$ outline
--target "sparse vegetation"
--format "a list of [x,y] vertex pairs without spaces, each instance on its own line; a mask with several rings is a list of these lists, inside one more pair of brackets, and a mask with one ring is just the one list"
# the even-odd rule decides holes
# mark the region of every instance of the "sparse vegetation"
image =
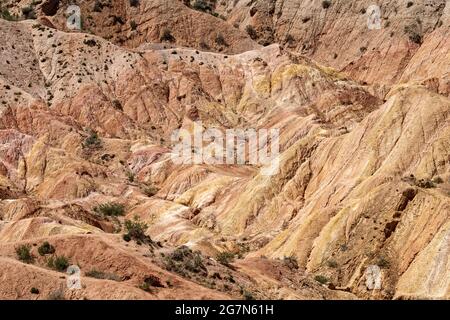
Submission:
[[34,259],[33,255],[31,253],[31,246],[29,245],[21,245],[15,249],[16,253],[17,256],[19,260],[25,263],[33,263]]
[[134,220],[126,220],[125,223],[125,228],[127,232],[126,235],[128,235],[129,239],[133,239],[139,243],[145,243],[149,244],[153,242],[152,241],[150,237],[145,234],[145,232],[148,227],[147,223],[142,222],[137,218],[139,217],[135,217]]
[[407,25],[409,26],[405,26],[404,30],[405,34],[409,36],[410,41],[417,44],[421,44],[422,42],[422,37],[417,30],[417,27],[414,25]]
[[245,300],[255,300],[255,299],[252,293],[244,289],[242,291],[242,295]]
[[47,265],[50,268],[54,269],[58,271],[63,272],[69,267],[69,263],[68,259],[64,256],[55,256],[57,257],[52,257],[48,260]]
[[216,36],[215,40],[216,44],[223,46],[227,46],[227,43],[224,37],[221,33],[218,33]]
[[135,174],[130,170],[128,170],[127,169],[126,174],[128,181],[132,183],[133,181],[134,183],[135,178]]
[[106,216],[123,216],[125,213],[125,208],[123,204],[122,204],[111,202],[107,203],[101,204],[93,208],[93,210],[97,213],[102,214]]
[[186,246],[181,246],[165,257],[165,266],[167,270],[172,271],[184,276],[187,276],[189,272],[196,273],[202,273],[206,274],[206,267],[204,266],[202,257],[200,251],[193,251]]
[[36,13],[33,7],[31,6],[26,6],[21,9],[22,13],[26,19],[35,19],[37,18]]
[[207,12],[212,10],[210,6],[207,2],[208,1],[202,0],[195,0],[194,4],[192,6],[193,9],[200,11]]
[[331,259],[327,261],[327,266],[331,268],[336,268],[338,267],[338,263],[334,260]]
[[102,143],[101,140],[96,132],[92,131],[91,131],[89,135],[82,144],[83,148],[90,149],[96,149],[101,148]]
[[220,252],[216,257],[217,261],[222,264],[228,266],[232,261],[233,263],[234,258],[234,254],[230,252]]
[[390,262],[384,257],[379,257],[376,262],[376,266],[377,264],[380,268],[385,269],[389,268],[390,266]]
[[331,6],[331,1],[329,0],[325,0],[323,1],[322,2],[322,8],[327,9]]
[[39,294],[40,293],[39,289],[35,288],[36,287],[32,287],[30,290],[30,293],[33,294]]
[[252,25],[247,25],[245,29],[245,30],[250,37],[251,39],[256,40],[258,37],[257,33],[255,29]]
[[118,110],[122,111],[123,109],[122,105],[120,101],[116,99],[115,98],[112,102],[113,107]]
[[322,284],[325,284],[329,282],[329,279],[327,277],[320,275],[316,275],[314,278],[316,281]]
[[16,16],[11,15],[8,9],[4,8],[5,9],[1,9],[0,14],[0,18],[10,21],[14,21],[18,20],[18,17]]
[[169,42],[173,42],[175,39],[171,33],[171,30],[167,28],[165,28],[161,31],[160,36],[160,41],[162,42],[166,41]]
[[299,268],[297,260],[295,256],[291,256],[287,257],[284,257],[283,262],[283,264],[287,267],[292,270],[295,270]]
[[130,21],[130,26],[131,30],[136,30],[137,28],[137,23],[133,20]]
[[130,0],[129,2],[131,7],[138,7],[139,5],[139,0]]
[[116,281],[122,281],[122,278],[119,276],[115,274],[111,273],[106,273],[101,271],[95,270],[97,269],[93,269],[85,273],[85,275],[88,277],[92,277],[92,278],[109,280]]
[[42,256],[49,254],[51,254],[55,253],[55,249],[49,242],[45,241],[38,249],[38,253]]
[[143,185],[142,187],[141,185],[141,190],[146,196],[151,197],[155,195],[159,191],[158,188],[152,185]]

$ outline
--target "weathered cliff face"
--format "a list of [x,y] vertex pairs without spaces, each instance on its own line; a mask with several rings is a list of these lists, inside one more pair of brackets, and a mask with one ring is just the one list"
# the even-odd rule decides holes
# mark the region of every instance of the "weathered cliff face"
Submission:
[[[226,16],[226,21],[177,2],[166,6],[163,1],[142,1],[135,8],[127,1],[105,1],[100,11],[91,2],[81,5],[82,10],[93,14],[89,26],[96,35],[65,31],[65,0],[51,16],[45,3],[36,9],[41,22],[0,20],[1,50],[0,69],[0,273],[11,281],[1,285],[6,298],[33,298],[28,284],[15,279],[34,279],[41,290],[40,299],[56,291],[62,283],[57,272],[47,267],[49,256],[39,256],[36,247],[49,240],[58,254],[81,266],[83,276],[90,271],[100,271],[119,281],[86,278],[86,287],[76,293],[66,293],[66,298],[136,299],[253,297],[270,299],[413,298],[449,298],[450,126],[449,74],[448,8],[443,0],[410,6],[400,1],[383,2],[383,29],[368,31],[361,9],[366,2],[333,1],[327,9],[320,2],[292,1],[217,2],[214,10]],[[194,121],[201,121],[204,127],[227,128],[278,128],[280,132],[280,170],[273,176],[264,175],[259,165],[177,165],[171,160],[174,144],[170,138],[175,129],[193,130]],[[145,231],[153,240],[124,241],[125,220],[137,217],[146,224]],[[373,291],[366,286],[366,269],[377,264],[382,270],[382,289]],[[400,17],[420,12],[421,44],[402,33],[405,26],[419,21]],[[112,14],[131,20],[133,12],[139,12],[138,33],[127,30],[128,22],[108,27],[105,23]],[[199,42],[206,35],[213,37],[212,29],[221,31],[230,46],[219,46],[212,37],[210,51],[200,50]],[[15,247],[29,244],[35,259],[33,265],[17,261]],[[123,204],[125,217],[104,215],[98,207],[110,203]],[[213,257],[228,250],[236,254],[235,269],[217,262]],[[260,43],[281,42],[262,47],[245,35],[245,25],[254,24]],[[169,24],[176,40],[159,43],[158,30]],[[148,285],[150,275],[158,278],[162,285]],[[182,244],[194,250],[171,251]],[[111,282],[115,292],[102,290]],[[273,28],[261,31],[262,24]],[[287,34],[295,38],[286,43]]]
[[[448,39],[445,35],[450,24],[450,11],[449,2],[445,0],[421,1],[386,0],[375,3],[371,1],[350,1],[340,0],[324,1],[272,0],[260,1],[242,0],[240,1],[226,1],[226,6],[218,5],[217,10],[226,16],[230,23],[238,24],[242,30],[253,30],[254,39],[262,44],[277,42],[308,56],[321,63],[343,71],[357,81],[376,84],[381,94],[386,93],[392,84],[412,80],[432,82],[433,87],[448,96],[449,76],[442,73],[441,64],[448,64]],[[367,20],[372,13],[370,6],[375,4],[379,6],[381,14],[381,29],[369,29]],[[421,61],[433,61],[433,66],[422,68]]]

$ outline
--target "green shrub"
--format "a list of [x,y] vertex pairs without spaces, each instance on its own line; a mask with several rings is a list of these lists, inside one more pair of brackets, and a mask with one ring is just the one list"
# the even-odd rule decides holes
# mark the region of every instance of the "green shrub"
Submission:
[[217,261],[222,264],[225,265],[229,265],[232,261],[233,263],[234,255],[234,254],[230,252],[220,252],[216,257]]
[[331,1],[329,0],[325,0],[323,1],[322,2],[322,8],[327,9],[331,6]]
[[379,257],[376,263],[380,268],[385,269],[390,267],[390,263],[387,259],[383,257]]
[[29,245],[21,245],[15,249],[16,251],[17,256],[20,261],[27,263],[32,263],[34,260],[34,258],[31,253],[31,246]]
[[206,273],[206,267],[204,266],[202,257],[199,251],[194,252],[186,246],[180,246],[171,253],[165,257],[165,265],[167,270],[176,272],[182,275],[186,276],[188,272],[199,273],[201,272]]
[[36,14],[34,8],[31,6],[25,6],[27,7],[23,7],[21,10],[24,16],[28,19],[36,19]]
[[69,266],[69,262],[67,258],[64,256],[57,256],[56,258],[52,257],[48,260],[47,265],[49,267],[58,271],[62,272],[66,270]]
[[135,7],[137,7],[139,4],[139,0],[130,0],[130,6]]
[[125,223],[125,228],[130,239],[137,241],[148,243],[152,243],[150,237],[145,234],[145,232],[148,227],[147,223],[141,222],[136,216],[134,220],[126,220]]
[[292,270],[297,269],[299,268],[297,260],[295,256],[291,256],[287,257],[284,257],[283,262],[283,264],[287,267]]
[[130,170],[127,170],[126,173],[127,178],[129,182],[134,182],[135,178],[135,174]]
[[137,23],[133,20],[130,21],[130,26],[131,30],[136,30],[137,28]]
[[327,266],[331,268],[336,268],[338,267],[338,263],[334,260],[328,260],[327,262]]
[[154,275],[149,275],[151,276],[147,276],[144,280],[144,283],[148,284],[149,286],[156,287],[164,287],[164,286],[161,282],[160,278]]
[[94,4],[94,6],[93,11],[96,12],[101,12],[103,9],[103,4],[98,0],[96,0]]
[[417,30],[417,27],[413,24],[405,26],[404,31],[406,35],[408,35],[410,41],[414,42],[412,43],[421,44],[422,42],[422,37]]
[[49,242],[45,241],[38,249],[38,253],[42,256],[46,255],[47,254],[51,254],[55,253],[55,249]]
[[112,104],[115,109],[122,111],[123,109],[121,102],[118,100],[116,99],[112,101]]
[[155,195],[159,191],[157,187],[150,185],[146,185],[142,187],[141,186],[141,191],[146,195],[149,197],[151,197]]
[[88,277],[92,277],[92,278],[109,280],[116,281],[122,281],[122,278],[119,276],[115,274],[102,272],[95,269],[93,269],[85,273],[85,275]]
[[102,214],[106,216],[123,216],[125,213],[125,209],[124,205],[116,203],[106,203],[96,206],[94,209],[95,212]]
[[17,17],[10,14],[9,10],[5,8],[6,9],[2,9],[0,13],[0,18],[4,18],[2,19],[10,21],[15,21],[19,19]]
[[252,293],[246,290],[242,290],[242,294],[245,300],[255,300],[255,299]]
[[161,32],[160,37],[160,41],[162,42],[164,41],[173,42],[175,39],[171,33],[171,30],[167,28],[164,28]]
[[257,33],[253,26],[251,25],[247,25],[245,29],[247,33],[250,37],[251,39],[256,40],[258,37]]
[[96,149],[100,148],[102,144],[101,140],[96,132],[92,131],[91,131],[90,135],[87,137],[83,143],[83,147],[86,148],[92,149]]
[[327,277],[320,275],[318,275],[314,277],[315,280],[322,284],[325,284],[329,282],[329,279]]
[[216,36],[215,41],[218,45],[225,46],[227,45],[226,41],[222,34],[220,33],[219,32]]
[[39,289],[35,288],[36,287],[32,287],[30,290],[30,293],[33,294],[39,294],[40,293]]
[[205,12],[210,11],[212,10],[208,3],[204,0],[195,0],[194,5],[193,3],[192,8],[194,8],[196,10]]

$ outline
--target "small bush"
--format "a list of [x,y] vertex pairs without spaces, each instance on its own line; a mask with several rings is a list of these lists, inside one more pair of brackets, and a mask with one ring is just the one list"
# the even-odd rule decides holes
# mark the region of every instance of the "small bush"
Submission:
[[133,20],[130,21],[130,26],[131,30],[136,30],[137,28],[137,23]]
[[141,190],[146,196],[151,197],[158,193],[158,188],[152,185],[146,185],[142,187],[141,186]]
[[120,281],[122,280],[121,277],[115,274],[102,272],[95,269],[93,269],[85,273],[85,275],[88,277],[92,277],[92,278],[109,280],[116,281]]
[[31,246],[29,245],[22,245],[16,248],[16,253],[19,260],[26,263],[32,263],[34,260],[34,258],[31,253]]
[[131,7],[135,7],[139,6],[139,0],[130,0],[130,5]]
[[42,256],[46,255],[47,254],[51,254],[55,253],[55,249],[50,243],[46,241],[38,248],[38,253]]
[[421,44],[422,42],[422,37],[417,30],[417,27],[413,24],[414,25],[409,25],[404,28],[404,31],[406,35],[408,35],[409,40],[412,42],[417,44]]
[[93,149],[97,149],[101,147],[101,141],[97,133],[93,131],[92,131],[88,137],[87,137],[83,143],[83,147],[86,148]]
[[122,105],[120,101],[116,99],[115,98],[112,102],[113,107],[118,110],[122,111],[123,109]]
[[35,288],[36,287],[32,287],[30,290],[30,293],[33,294],[39,294],[40,293],[39,289]]
[[208,44],[203,40],[201,40],[199,44],[200,48],[204,50],[206,50],[210,48]]
[[252,293],[246,290],[244,290],[243,289],[242,294],[245,300],[255,300],[255,299]]
[[103,6],[101,2],[98,0],[96,0],[94,4],[94,6],[93,11],[96,12],[101,12],[103,10]]
[[444,182],[442,178],[438,176],[436,178],[435,176],[432,180],[432,182],[436,184],[440,184]]
[[382,257],[378,258],[378,259],[376,263],[380,268],[385,269],[390,267],[390,263],[386,258]]
[[292,256],[288,257],[284,257],[283,262],[283,264],[287,267],[292,270],[297,269],[299,268],[297,260],[295,256]]
[[151,276],[147,276],[144,280],[144,283],[148,284],[149,286],[156,287],[164,287],[164,286],[161,282],[160,278],[154,275],[149,275]]
[[22,12],[25,17],[25,18],[30,19],[36,19],[36,14],[33,7],[29,6],[27,6],[22,8]]
[[327,262],[327,266],[331,268],[336,268],[338,267],[338,263],[334,260],[328,260]]
[[83,41],[83,45],[84,44],[90,47],[93,47],[97,45],[97,43],[95,39],[86,39]]
[[232,261],[233,263],[234,258],[234,254],[230,252],[220,252],[216,257],[217,261],[222,264],[225,265],[229,265]]
[[143,242],[150,243],[152,242],[149,236],[146,235],[145,232],[148,227],[147,223],[141,222],[136,216],[134,220],[126,220],[125,223],[125,228],[129,237],[134,240]]
[[56,258],[52,257],[48,260],[47,265],[49,267],[58,271],[63,272],[69,267],[69,263],[68,259],[64,256],[57,256]]
[[9,21],[15,21],[19,19],[17,17],[10,14],[9,10],[5,8],[6,9],[2,9],[0,13],[0,18],[4,18],[2,19]]
[[318,282],[322,284],[325,284],[329,282],[329,279],[327,277],[320,275],[318,275],[313,278]]
[[331,6],[331,1],[329,0],[325,0],[323,1],[322,2],[322,8],[327,9]]
[[132,171],[128,170],[127,172],[126,170],[126,175],[129,182],[134,182],[135,178],[135,174]]
[[171,253],[165,257],[165,265],[167,270],[177,272],[177,273],[185,276],[189,272],[198,273],[207,271],[203,263],[203,260],[200,252],[194,252],[186,246],[180,246]]
[[116,203],[106,203],[96,206],[94,209],[95,212],[102,214],[106,216],[123,216],[125,213],[125,209],[124,205]]
[[225,39],[221,33],[218,33],[216,36],[215,40],[216,44],[223,46],[226,46],[227,44],[225,40]]
[[193,3],[192,8],[196,10],[205,12],[210,11],[211,11],[211,8],[208,3],[204,0],[195,0],[194,5]]
[[160,40],[161,42],[165,41],[169,42],[173,42],[175,39],[171,33],[171,30],[167,28],[165,28],[161,31],[160,36]]
[[258,37],[257,33],[253,26],[251,25],[247,25],[245,29],[247,33],[250,37],[251,39],[256,40]]
[[410,0],[407,4],[407,8],[409,8],[413,6],[415,4],[411,1]]

